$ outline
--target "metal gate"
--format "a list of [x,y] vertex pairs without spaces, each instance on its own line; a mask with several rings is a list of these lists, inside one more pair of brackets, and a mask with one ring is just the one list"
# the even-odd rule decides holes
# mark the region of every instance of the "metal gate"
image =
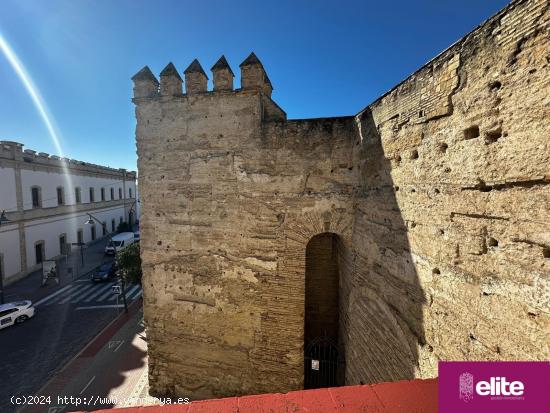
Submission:
[[328,387],[333,387],[338,385],[339,369],[339,364],[342,364],[339,358],[337,345],[328,337],[318,337],[307,344],[305,348],[304,359],[304,389],[310,389]]

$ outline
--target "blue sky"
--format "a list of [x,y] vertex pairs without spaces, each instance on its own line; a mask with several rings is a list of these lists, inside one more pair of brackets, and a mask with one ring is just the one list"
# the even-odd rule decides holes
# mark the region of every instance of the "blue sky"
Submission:
[[[273,98],[287,113],[289,118],[323,117],[354,114],[507,4],[504,0],[481,1],[477,0],[448,1],[406,0],[385,1],[317,0],[238,1],[50,0],[0,0],[0,33],[18,56],[39,89],[60,134],[63,151],[67,157],[115,167],[136,169],[134,108],[131,102],[132,84],[129,78],[147,63],[156,75],[171,60],[181,72],[197,57],[207,72],[221,54],[225,55],[237,76],[235,85],[239,86],[238,65],[253,50],[263,63],[274,86]],[[0,54],[0,140],[15,140],[25,144],[26,148],[56,154],[56,149],[32,101],[6,58]]]

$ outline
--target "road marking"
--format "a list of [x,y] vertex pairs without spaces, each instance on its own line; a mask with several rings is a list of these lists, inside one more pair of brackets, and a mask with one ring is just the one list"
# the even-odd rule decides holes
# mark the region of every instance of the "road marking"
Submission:
[[99,287],[97,291],[84,300],[83,301],[83,302],[87,302],[91,301],[96,297],[101,294],[110,289],[112,285],[112,283],[108,283],[107,285]]
[[71,299],[71,303],[75,303],[80,301],[84,301],[84,298],[91,294],[95,294],[98,290],[100,290],[102,286],[98,286],[96,283],[92,284],[92,288],[86,289],[81,290],[81,293],[76,295]]
[[58,302],[58,304],[64,304],[80,295],[82,292],[90,290],[95,285],[89,285],[82,288],[78,288],[70,292],[72,293],[66,297]]
[[106,305],[90,306],[76,307],[75,310],[88,310],[93,309],[112,308],[124,308],[124,305],[120,304],[121,305]]
[[113,352],[116,352],[121,346],[124,342],[124,340],[122,340],[118,346],[117,346]]
[[122,342],[119,340],[112,340],[108,342],[108,348],[110,349],[115,346],[117,346]]
[[61,289],[47,296],[35,303],[34,304],[35,307],[42,304],[52,298],[60,294],[69,288],[73,287],[72,286],[72,284],[69,284]]
[[138,284],[134,286],[130,289],[130,290],[126,292],[126,298],[129,299],[129,298],[136,290],[140,288],[140,285]]
[[60,301],[65,299],[68,296],[72,296],[78,289],[79,285],[75,283],[76,284],[73,284],[69,290],[63,291],[63,294],[53,298],[42,304],[49,306],[55,304],[59,304]]
[[79,394],[81,394],[89,387],[91,383],[95,380],[96,376],[93,376],[86,385],[80,392]]
[[63,411],[67,406],[51,406],[53,407],[49,407],[48,412],[49,413],[58,413]]
[[[105,285],[90,284],[89,286],[81,286],[80,284],[72,283],[47,296],[33,304],[35,307],[43,305],[60,304],[65,304],[69,301],[73,303],[80,302],[87,302],[94,301],[98,302],[105,301],[115,301],[116,295],[112,293],[111,288],[114,283],[109,283]],[[135,299],[142,295],[142,290],[139,285],[131,285],[126,293],[126,299]],[[121,306],[113,303],[112,305],[103,306],[103,308],[116,308]],[[99,307],[79,307],[82,309],[97,308]]]
[[[91,284],[91,285],[81,287],[70,296],[68,300],[64,301],[66,302],[70,300],[72,303],[72,301],[77,299],[79,300],[86,296],[90,293],[95,291],[96,289],[96,285],[95,284]],[[60,302],[60,304],[65,304],[62,302]]]
[[[102,301],[106,299],[108,297],[115,296],[110,288],[107,292],[95,300],[98,301]],[[116,285],[117,284],[112,284],[111,286],[112,288],[112,285]],[[107,299],[108,302],[111,299]]]

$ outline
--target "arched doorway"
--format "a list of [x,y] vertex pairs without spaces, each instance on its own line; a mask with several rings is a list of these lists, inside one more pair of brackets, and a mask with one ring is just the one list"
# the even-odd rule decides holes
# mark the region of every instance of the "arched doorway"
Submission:
[[338,386],[343,383],[343,366],[341,362],[339,336],[339,272],[338,263],[339,237],[333,233],[323,233],[313,237],[308,243],[306,249],[305,294],[304,339],[304,389]]

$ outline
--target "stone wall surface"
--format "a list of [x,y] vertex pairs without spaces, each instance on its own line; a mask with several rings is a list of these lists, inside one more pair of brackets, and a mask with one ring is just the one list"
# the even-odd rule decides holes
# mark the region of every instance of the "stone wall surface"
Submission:
[[[291,390],[303,387],[306,249],[314,235],[336,233],[339,290],[339,345],[347,385],[437,375],[437,360],[541,360],[550,358],[550,153],[548,142],[549,75],[548,6],[546,1],[516,1],[355,116],[323,119],[290,120],[261,87],[167,96],[153,92],[159,85],[147,68],[135,81],[139,181],[142,209],[141,236],[144,277],[144,308],[148,331],[151,392],[184,395],[193,399]],[[246,65],[242,75],[255,72]]]

